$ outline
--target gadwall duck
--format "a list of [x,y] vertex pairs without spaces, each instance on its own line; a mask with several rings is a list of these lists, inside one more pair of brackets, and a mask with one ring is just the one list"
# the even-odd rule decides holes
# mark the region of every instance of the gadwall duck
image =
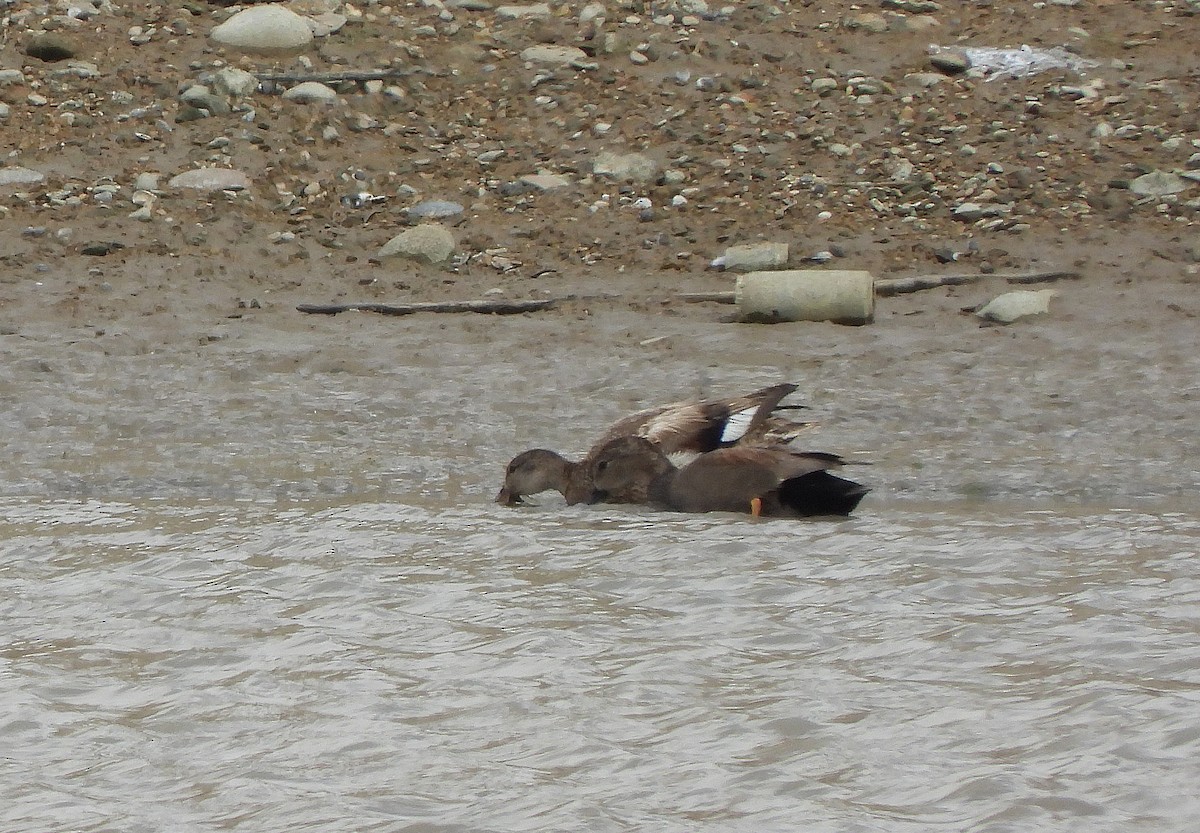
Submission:
[[801,517],[850,514],[869,490],[866,486],[831,474],[829,470],[846,464],[839,456],[818,452],[798,452],[779,447],[738,446],[710,451],[678,469],[657,446],[638,436],[612,440],[590,457],[590,478],[599,501],[610,491],[621,493],[629,501],[677,511],[697,513],[719,511],[750,513],[755,516]]
[[[779,416],[776,411],[804,407],[780,405],[781,400],[798,389],[798,385],[786,383],[771,386],[739,397],[679,402],[642,411],[620,420],[608,429],[581,461],[571,461],[548,449],[532,449],[519,454],[508,464],[503,485],[496,498],[496,502],[511,506],[521,503],[523,497],[550,490],[560,491],[569,505],[595,501],[589,474],[591,461],[596,451],[615,439],[631,436],[641,437],[666,454],[685,452],[705,452],[738,444],[783,444],[794,438],[809,425]],[[626,502],[618,490],[610,490],[605,499],[611,502]]]

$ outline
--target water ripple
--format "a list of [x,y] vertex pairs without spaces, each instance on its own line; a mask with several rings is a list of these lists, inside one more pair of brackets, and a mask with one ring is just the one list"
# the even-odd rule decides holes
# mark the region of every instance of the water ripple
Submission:
[[6,502],[0,610],[9,637],[0,651],[0,692],[9,706],[0,727],[6,750],[0,812],[5,831],[213,829],[262,830],[790,830],[800,817],[811,830],[1188,830],[1199,809],[1200,740],[1193,721],[1200,698],[1199,580],[1193,566],[1200,525],[1186,513],[1021,511],[1004,517],[973,503],[918,512],[894,509],[842,522],[754,523],[717,516],[679,517],[617,508],[512,511],[383,502],[173,504],[87,501]]

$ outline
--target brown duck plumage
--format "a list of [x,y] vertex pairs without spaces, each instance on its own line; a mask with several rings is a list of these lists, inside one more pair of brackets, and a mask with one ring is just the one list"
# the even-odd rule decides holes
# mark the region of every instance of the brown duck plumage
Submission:
[[683,467],[677,469],[658,448],[640,437],[625,437],[612,440],[590,456],[590,478],[600,500],[611,491],[623,495],[626,500],[684,512],[727,511],[786,517],[825,515],[846,515],[852,512],[870,488],[830,473],[828,469],[841,467],[845,461],[835,455],[818,452],[798,452],[779,447],[736,446],[705,453]]
[[[642,438],[666,454],[682,452],[705,452],[734,445],[787,443],[807,427],[807,423],[793,421],[777,415],[781,400],[798,389],[795,384],[779,384],[733,398],[679,402],[642,411],[620,420],[608,429],[581,461],[573,462],[548,449],[532,449],[514,457],[506,469],[505,482],[495,500],[508,506],[520,503],[523,496],[550,490],[561,491],[569,504],[594,501],[590,475],[592,458],[597,451],[616,439],[633,436]],[[629,502],[619,490],[613,490],[604,497],[610,502]]]

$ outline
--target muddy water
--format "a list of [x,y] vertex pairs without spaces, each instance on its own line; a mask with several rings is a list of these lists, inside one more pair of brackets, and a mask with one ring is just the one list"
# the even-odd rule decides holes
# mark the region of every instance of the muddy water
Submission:
[[[237,326],[189,350],[113,333],[64,344],[49,338],[4,336],[0,561],[1,828],[6,831],[223,829],[259,831],[788,830],[1189,831],[1200,808],[1200,645],[1195,392],[1200,370],[1183,331],[1160,328],[1120,343],[1061,332],[1062,322],[997,332],[919,319],[850,332],[833,328],[705,329],[669,317],[592,323],[565,347],[551,336],[560,319],[381,322],[366,318],[317,322],[293,332]],[[574,450],[615,416],[663,397],[758,386],[784,377],[802,381],[819,426],[811,445],[872,462],[854,474],[877,488],[848,522],[753,523],[721,516],[682,517],[609,507],[503,509],[490,502],[503,462],[532,443]]]

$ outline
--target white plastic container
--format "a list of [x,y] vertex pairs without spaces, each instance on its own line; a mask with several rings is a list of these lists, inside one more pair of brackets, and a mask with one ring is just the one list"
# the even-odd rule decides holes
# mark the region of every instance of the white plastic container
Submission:
[[737,278],[735,300],[739,310],[738,316],[741,321],[755,323],[773,323],[789,321],[829,321],[840,324],[859,325],[872,323],[874,315],[874,277],[867,271],[812,269],[750,272]]

